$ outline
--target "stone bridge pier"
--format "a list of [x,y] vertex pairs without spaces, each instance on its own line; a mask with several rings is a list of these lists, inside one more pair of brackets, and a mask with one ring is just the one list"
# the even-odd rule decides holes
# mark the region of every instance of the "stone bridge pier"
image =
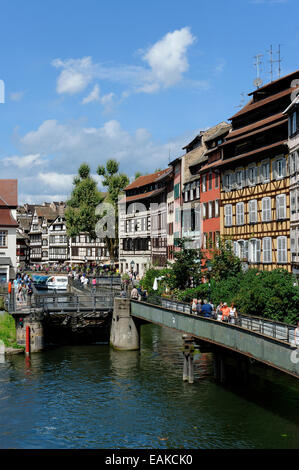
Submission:
[[36,309],[29,314],[21,314],[23,313],[14,314],[15,323],[16,327],[16,340],[18,344],[25,347],[26,343],[26,327],[29,326],[30,336],[30,352],[35,353],[44,350],[45,346],[44,329],[44,314],[42,309]]
[[132,317],[131,314],[130,299],[122,298],[114,298],[114,308],[111,326],[110,339],[110,344],[114,349],[121,350],[140,350],[140,330],[141,322],[137,319]]

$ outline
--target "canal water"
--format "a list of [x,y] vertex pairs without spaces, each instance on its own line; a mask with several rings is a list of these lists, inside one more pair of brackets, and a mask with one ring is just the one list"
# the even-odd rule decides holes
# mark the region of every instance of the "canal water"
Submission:
[[0,449],[142,449],[168,449],[275,448],[284,449],[299,448],[299,388],[296,380],[274,371],[266,381],[260,377],[253,388],[225,387],[215,382],[212,376],[212,358],[210,354],[196,354],[195,359],[195,381],[192,385],[182,381],[183,354],[181,334],[155,325],[146,325],[141,328],[141,352],[118,352],[102,344],[83,346],[64,346],[31,355],[30,360],[22,355],[11,356],[0,364]]

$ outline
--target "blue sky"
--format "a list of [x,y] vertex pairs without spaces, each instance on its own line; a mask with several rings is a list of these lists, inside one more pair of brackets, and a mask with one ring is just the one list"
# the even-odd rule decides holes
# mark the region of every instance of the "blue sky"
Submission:
[[[242,99],[241,93],[251,93],[255,76],[254,55],[263,53],[261,76],[265,84],[270,81],[269,46],[273,45],[274,59],[281,43],[282,76],[299,68],[299,6],[297,0],[184,0],[119,1],[83,0],[30,0],[26,1],[12,0],[1,4],[0,53],[0,78],[5,82],[5,103],[0,103],[0,178],[19,178],[19,203],[67,199],[72,187],[72,179],[82,161],[89,162],[93,175],[98,165],[110,158],[117,158],[122,170],[132,177],[136,171],[153,172],[157,167],[167,167],[169,155],[173,158],[183,153],[182,147],[201,130],[227,120],[237,111]],[[277,78],[277,64],[274,64],[274,78]]]

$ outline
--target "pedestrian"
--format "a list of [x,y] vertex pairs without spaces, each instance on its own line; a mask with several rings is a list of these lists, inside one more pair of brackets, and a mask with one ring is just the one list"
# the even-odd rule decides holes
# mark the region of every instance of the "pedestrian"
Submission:
[[23,302],[26,302],[27,300],[27,290],[26,285],[24,282],[22,285],[22,298]]
[[237,317],[237,313],[236,306],[235,308],[233,301],[231,304],[229,316],[230,320],[230,323],[235,324],[236,322]]
[[205,298],[204,303],[201,308],[201,313],[202,313],[204,317],[209,318],[213,317],[212,316],[212,312],[213,310],[211,304]]
[[297,327],[294,331],[294,344],[295,346],[299,346],[299,320],[297,323]]
[[225,301],[221,310],[222,312],[222,316],[221,320],[225,322],[228,322],[229,320],[230,310],[230,306],[229,308],[227,304]]
[[92,280],[92,288],[95,293],[96,290],[96,286],[97,282],[95,276],[94,276]]
[[31,306],[33,291],[31,280],[30,278],[29,280],[27,294],[27,303]]
[[201,311],[202,307],[201,302],[202,302],[200,298],[197,302],[196,307],[196,314],[199,315],[201,314]]
[[131,292],[131,298],[134,300],[138,300],[138,298],[139,294],[137,289],[138,288],[134,287]]
[[217,321],[221,321],[222,319],[222,313],[223,303],[221,300],[220,302],[216,309],[216,317]]
[[193,299],[192,304],[192,305],[191,309],[193,314],[196,314],[197,310],[197,299]]

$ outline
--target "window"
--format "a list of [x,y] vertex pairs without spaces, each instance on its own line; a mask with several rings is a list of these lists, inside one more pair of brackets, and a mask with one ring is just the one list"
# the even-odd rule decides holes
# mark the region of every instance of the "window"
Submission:
[[276,196],[276,217],[278,220],[285,219],[286,217],[286,196],[285,194],[281,194],[281,195]]
[[296,173],[296,153],[292,153],[289,158],[290,158],[290,175],[294,175],[292,174]]
[[257,200],[250,200],[249,203],[249,223],[257,223]]
[[236,241],[238,242],[234,242],[234,249],[235,255],[239,257],[242,260],[247,260],[248,258],[248,241],[240,240]]
[[290,206],[291,212],[292,214],[296,213],[296,190],[291,190],[290,193]]
[[286,160],[283,156],[275,161],[274,162],[274,178],[276,179],[280,179],[285,177],[286,175]]
[[257,182],[257,168],[256,166],[252,166],[248,168],[248,184],[251,185],[255,185]]
[[238,188],[242,188],[243,184],[243,170],[237,170],[236,173],[236,184]]
[[0,246],[2,247],[6,247],[7,245],[7,231],[0,231]]
[[215,200],[215,217],[219,217],[219,200]]
[[191,202],[194,198],[194,191],[192,188],[190,191],[190,200]]
[[216,190],[219,186],[219,174],[217,170],[215,173],[215,188]]
[[270,237],[266,237],[264,238],[263,239],[263,263],[271,263],[272,261],[272,240]]
[[208,188],[210,190],[212,190],[212,171],[210,171],[209,174],[209,178],[208,183],[209,181]]
[[188,192],[189,191],[185,190],[184,195],[184,202],[188,202]]
[[232,173],[228,173],[224,175],[224,190],[227,191],[231,190],[232,188]]
[[261,182],[264,183],[269,182],[270,180],[270,163],[268,162],[262,162],[260,169]]
[[291,135],[295,134],[297,130],[296,115],[296,111],[292,113],[289,118],[289,135]]
[[269,197],[265,197],[263,198],[262,199],[262,222],[266,222],[271,220],[271,198]]
[[283,236],[279,236],[281,237],[277,237],[277,262],[280,263],[286,263],[287,261],[287,237]]
[[174,189],[174,199],[176,199],[180,197],[180,183],[176,183],[178,184],[175,184]]
[[202,180],[202,192],[205,192],[206,190],[206,175],[207,174],[203,175]]
[[203,203],[202,206],[202,217],[204,220],[207,216],[207,214],[206,203]]
[[261,241],[258,239],[251,239],[249,242],[249,252],[248,254],[249,262],[254,263],[259,263],[260,261]]
[[230,204],[228,204],[224,206],[225,222],[225,226],[232,226],[232,205]]
[[209,218],[213,218],[213,201],[209,201],[208,206],[208,211],[209,215],[208,216]]
[[203,249],[206,249],[207,247],[207,233],[203,233]]
[[199,181],[197,181],[196,186],[196,198],[197,200],[200,196],[200,186]]
[[244,223],[244,203],[242,202],[236,204],[236,225],[243,225]]

